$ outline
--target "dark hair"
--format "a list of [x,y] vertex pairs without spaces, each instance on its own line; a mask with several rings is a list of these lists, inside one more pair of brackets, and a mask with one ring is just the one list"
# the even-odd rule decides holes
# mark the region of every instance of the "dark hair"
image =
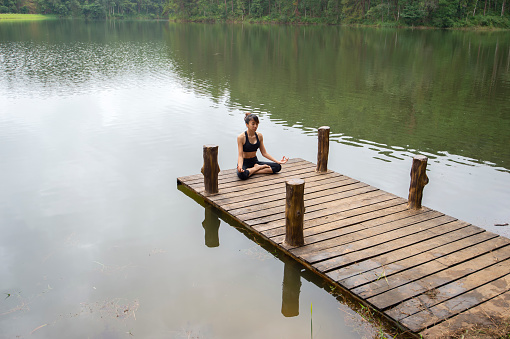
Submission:
[[244,120],[246,124],[249,124],[250,121],[253,120],[258,124],[259,124],[259,121],[258,116],[249,112],[247,112],[246,111]]

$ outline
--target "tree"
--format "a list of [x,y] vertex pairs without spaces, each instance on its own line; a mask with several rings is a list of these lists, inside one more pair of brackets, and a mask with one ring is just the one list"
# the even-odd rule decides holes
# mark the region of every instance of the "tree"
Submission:
[[419,3],[416,2],[411,4],[407,4],[400,15],[403,19],[406,24],[411,25],[421,25],[426,15],[426,11],[425,10]]
[[91,4],[87,4],[82,7],[82,11],[86,19],[104,19],[106,16],[106,12],[104,7],[97,3],[93,3]]
[[452,27],[454,23],[453,19],[456,12],[455,4],[446,0],[439,0],[437,6],[435,10],[432,14],[432,24],[437,27],[444,28]]

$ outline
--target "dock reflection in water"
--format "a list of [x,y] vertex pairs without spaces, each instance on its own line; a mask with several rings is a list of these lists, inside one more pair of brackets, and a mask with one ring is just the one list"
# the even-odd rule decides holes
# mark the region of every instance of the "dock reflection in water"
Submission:
[[219,211],[211,205],[207,204],[205,206],[205,215],[204,220],[202,223],[205,233],[205,245],[211,248],[218,247],[220,243],[219,240],[219,236],[218,232],[220,226]]
[[[288,257],[279,258],[284,262],[284,267],[282,289],[282,299],[281,314],[286,317],[295,317],[299,315],[299,300],[302,283],[301,282],[301,265]],[[219,229],[221,222],[220,218],[221,212],[213,206],[207,203],[203,203],[204,211],[204,219],[202,223],[205,233],[204,232],[205,245],[210,248],[219,247],[220,243],[219,238]],[[238,226],[237,230],[242,230]]]
[[300,265],[293,261],[289,258],[284,259],[284,272],[282,288],[282,306],[281,313],[286,317],[294,317],[299,315],[299,300],[301,284],[301,278]]

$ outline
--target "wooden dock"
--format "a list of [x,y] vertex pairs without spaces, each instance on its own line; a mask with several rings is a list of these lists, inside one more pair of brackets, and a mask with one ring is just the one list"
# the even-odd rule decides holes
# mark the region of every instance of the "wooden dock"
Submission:
[[[418,210],[407,209],[407,200],[332,171],[317,173],[315,164],[301,159],[291,159],[277,175],[256,175],[245,181],[238,180],[235,169],[218,172],[218,194],[207,194],[204,189],[204,178],[202,174],[178,178],[178,183],[186,186],[251,230],[257,233],[323,278],[349,292],[409,332],[432,338],[476,325],[492,326],[501,319],[510,317],[510,240],[470,224],[425,207]],[[305,180],[304,246],[289,247],[285,242],[285,226],[286,180],[297,178]]]

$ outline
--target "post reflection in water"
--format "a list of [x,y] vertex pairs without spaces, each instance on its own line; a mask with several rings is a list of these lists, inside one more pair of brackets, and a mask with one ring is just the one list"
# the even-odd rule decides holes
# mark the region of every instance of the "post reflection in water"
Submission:
[[205,217],[202,225],[205,231],[205,245],[210,248],[219,246],[219,235],[218,233],[220,225],[220,220],[216,209],[210,204],[205,204]]
[[286,317],[294,317],[299,315],[299,300],[301,284],[300,269],[300,265],[292,260],[293,259],[288,258],[287,260],[284,260],[284,274],[282,288],[282,304],[281,313]]
[[[290,258],[284,256],[280,258],[284,264],[284,268],[282,288],[282,301],[281,312],[284,317],[294,317],[299,315],[299,301],[301,286],[301,268],[300,264]],[[210,248],[219,246],[219,239],[220,215],[218,210],[213,206],[207,203],[204,206],[205,216],[202,225],[205,231],[205,245]],[[239,229],[243,234],[247,234]]]

